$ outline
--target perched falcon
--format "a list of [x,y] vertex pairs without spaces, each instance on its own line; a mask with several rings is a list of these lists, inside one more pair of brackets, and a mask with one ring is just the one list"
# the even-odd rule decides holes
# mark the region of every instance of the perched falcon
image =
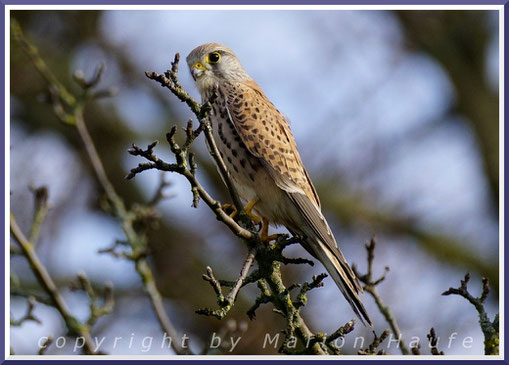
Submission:
[[187,62],[203,101],[207,101],[215,88],[218,96],[212,106],[211,120],[215,141],[233,182],[241,198],[247,203],[246,210],[253,210],[263,218],[262,238],[267,239],[268,222],[285,226],[293,234],[303,237],[302,244],[308,252],[323,264],[361,321],[372,326],[372,322],[358,295],[362,288],[338,246],[334,237],[321,211],[319,198],[308,174],[303,165],[287,120],[269,100],[259,86],[246,72],[232,50],[220,44],[208,43],[195,48],[187,57]]

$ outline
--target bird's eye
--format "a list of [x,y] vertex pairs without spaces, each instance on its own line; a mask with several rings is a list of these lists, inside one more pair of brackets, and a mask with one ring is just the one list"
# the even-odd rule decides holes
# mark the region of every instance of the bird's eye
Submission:
[[207,55],[207,57],[206,61],[209,63],[214,64],[219,62],[221,58],[221,54],[218,52],[212,52]]

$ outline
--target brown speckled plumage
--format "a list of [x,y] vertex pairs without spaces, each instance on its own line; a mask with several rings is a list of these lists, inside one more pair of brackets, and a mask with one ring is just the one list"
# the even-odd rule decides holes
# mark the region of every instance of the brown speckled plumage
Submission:
[[255,199],[259,199],[254,208],[258,214],[272,223],[284,225],[293,233],[305,238],[302,244],[310,254],[320,260],[343,293],[355,312],[363,322],[372,323],[358,295],[362,288],[339,248],[331,231],[321,211],[319,198],[299,155],[296,144],[286,119],[268,99],[262,90],[248,75],[233,52],[227,47],[214,43],[209,43],[198,47],[189,54],[187,61],[203,100],[207,100],[213,89],[217,87],[218,95],[212,107],[211,120],[213,127],[215,141],[233,182],[241,197],[246,203]]

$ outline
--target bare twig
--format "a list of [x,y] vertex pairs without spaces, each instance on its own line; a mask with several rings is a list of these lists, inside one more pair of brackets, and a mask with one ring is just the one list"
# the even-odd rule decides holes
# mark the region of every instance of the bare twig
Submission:
[[76,128],[82,140],[88,155],[89,159],[97,178],[111,203],[116,215],[121,216],[126,214],[126,209],[122,200],[117,194],[106,173],[103,164],[86,126],[83,114],[83,107],[77,107],[74,111],[74,115],[76,123]]
[[420,343],[418,342],[417,341],[416,345],[411,347],[411,351],[413,355],[421,355],[420,348]]
[[165,199],[169,199],[174,196],[165,194],[165,189],[173,184],[171,182],[166,180],[165,178],[165,174],[166,173],[162,172],[160,174],[160,178],[158,186],[153,196],[147,204],[149,206],[154,206],[160,202]]
[[31,225],[28,239],[34,247],[37,245],[39,237],[40,229],[49,209],[48,202],[48,192],[46,186],[35,188],[30,189],[33,191],[35,205],[33,221],[32,225]]
[[148,247],[146,234],[135,228],[135,224],[140,220],[140,213],[126,208],[124,202],[115,190],[106,173],[103,164],[91,137],[86,125],[83,112],[86,104],[89,100],[111,94],[110,90],[102,91],[93,91],[99,82],[104,68],[99,65],[92,77],[86,80],[84,74],[78,71],[74,75],[74,79],[82,88],[82,94],[78,96],[72,95],[55,76],[40,56],[36,48],[27,41],[23,34],[19,25],[15,20],[11,19],[11,29],[15,38],[22,46],[43,78],[47,81],[55,115],[63,122],[76,128],[84,146],[98,181],[105,192],[113,214],[120,222],[125,235],[128,246],[131,250],[131,254],[123,254],[122,256],[134,261],[136,270],[142,281],[149,297],[162,329],[172,338],[171,345],[176,354],[184,354],[189,352],[180,346],[176,336],[176,332],[164,309],[161,296],[155,285],[153,274],[146,260],[147,248]]
[[102,299],[102,304],[100,304],[101,299],[95,292],[89,280],[83,272],[78,275],[78,286],[70,288],[73,289],[77,289],[81,290],[85,292],[89,298],[89,306],[90,312],[88,320],[86,322],[89,327],[92,327],[97,321],[101,317],[105,315],[113,313],[114,301],[112,284],[108,283],[105,285],[103,298]]
[[439,351],[437,346],[438,344],[438,340],[439,340],[436,335],[434,328],[431,328],[429,334],[427,334],[427,338],[430,346],[430,350],[432,355],[444,355],[444,353],[443,351]]
[[374,254],[376,243],[376,238],[372,237],[369,243],[365,244],[368,256],[367,260],[368,264],[367,273],[363,275],[359,273],[354,265],[352,267],[356,275],[364,285],[364,290],[373,297],[377,306],[392,330],[392,332],[398,340],[398,346],[402,354],[409,355],[410,353],[403,340],[402,335],[395,317],[389,307],[384,304],[377,289],[377,285],[384,281],[389,269],[390,268],[386,267],[383,275],[377,279],[373,279],[373,268]]
[[38,355],[44,355],[47,351],[49,347],[53,342],[53,338],[50,336],[49,335],[43,343],[38,352]]
[[444,295],[450,295],[452,294],[461,296],[469,301],[476,309],[479,315],[479,321],[481,329],[484,335],[485,355],[499,355],[499,324],[498,313],[492,323],[489,318],[484,308],[484,303],[490,291],[489,282],[487,278],[482,277],[482,289],[481,296],[477,298],[473,297],[468,291],[468,287],[467,286],[471,276],[467,273],[465,276],[464,280],[461,280],[461,284],[459,288],[450,288],[441,294]]
[[40,324],[42,323],[39,319],[34,316],[33,312],[35,308],[36,301],[35,297],[31,296],[30,295],[27,299],[27,310],[25,314],[19,319],[17,320],[13,319],[11,314],[10,326],[21,326],[24,322],[28,321],[32,321],[37,323]]
[[233,203],[239,212],[243,209],[239,196],[231,180],[226,167],[219,153],[213,137],[212,130],[208,117],[208,114],[211,108],[210,105],[218,95],[214,91],[211,95],[209,101],[202,106],[195,100],[183,89],[178,81],[178,63],[181,56],[177,53],[172,64],[172,69],[167,71],[164,76],[154,72],[146,72],[147,77],[160,83],[164,87],[168,88],[172,93],[189,106],[199,121],[206,138],[209,153],[215,161],[217,166],[231,196]]
[[384,355],[387,353],[382,349],[378,351],[377,350],[380,345],[390,334],[390,330],[386,328],[381,334],[379,338],[376,334],[375,334],[373,342],[365,349],[360,349],[358,352],[359,355]]
[[39,73],[46,81],[48,85],[51,85],[56,88],[58,93],[67,105],[73,106],[76,102],[76,98],[71,94],[65,88],[54,75],[40,56],[38,51],[25,37],[19,24],[15,18],[11,18],[11,32],[16,41],[23,47],[23,49],[31,59],[32,63],[36,68]]
[[31,290],[17,286],[14,286],[11,284],[10,292],[11,296],[21,297],[26,298],[30,297],[34,297],[37,302],[50,306],[54,305],[53,304],[52,299],[46,294],[48,293],[42,293],[37,291]]
[[354,330],[355,320],[352,319],[352,320],[348,322],[333,333],[326,338],[325,343],[329,344],[330,343],[334,342],[337,338],[342,338],[347,334],[353,331]]
[[[427,336],[428,341],[428,345],[430,349],[430,353],[433,355],[444,355],[444,352],[439,350],[437,346],[438,344],[439,339],[436,335],[434,328],[431,328]],[[420,342],[417,342],[416,345],[411,347],[411,351],[413,355],[421,355],[421,347]]]
[[247,277],[249,271],[253,263],[255,256],[255,251],[251,250],[248,254],[245,260],[240,274],[234,285],[231,290],[226,299],[231,306],[234,302],[240,289],[243,285]]
[[202,200],[213,210],[216,216],[220,221],[224,222],[233,233],[243,239],[250,240],[254,238],[254,234],[240,225],[232,218],[222,210],[220,203],[212,198],[209,194],[198,181],[193,173],[188,169],[184,163],[180,165],[176,164],[169,164],[161,160],[153,154],[153,149],[155,146],[154,141],[145,151],[134,144],[128,152],[131,154],[137,156],[141,156],[151,162],[147,163],[141,163],[135,168],[131,169],[130,173],[126,177],[127,179],[131,179],[137,174],[149,169],[156,169],[164,171],[175,172],[184,176],[190,184],[193,190],[197,192]]
[[70,312],[63,298],[59,292],[53,280],[35,252],[31,244],[22,232],[17,223],[14,216],[11,213],[10,222],[10,228],[13,236],[20,246],[29,263],[32,270],[45,290],[51,297],[52,303],[62,316],[70,333],[75,336],[84,338],[84,351],[88,354],[94,353],[93,339],[85,326],[80,323]]
[[182,347],[176,339],[178,338],[177,331],[168,316],[164,308],[161,296],[156,286],[152,271],[149,266],[145,258],[135,261],[137,271],[143,277],[145,289],[146,290],[151,300],[152,305],[163,331],[172,339],[171,344],[174,351],[178,354],[190,354],[190,350]]
[[[217,298],[217,302],[220,308],[216,310],[212,310],[207,308],[197,310],[196,313],[215,317],[221,319],[225,317],[234,304],[238,293],[241,287],[245,284],[249,271],[253,264],[255,256],[255,251],[251,250],[246,257],[239,276],[236,281],[232,283],[230,291],[226,297],[224,297],[220,281],[216,279],[211,268],[207,266],[207,274],[203,274],[203,279],[209,282],[216,294]],[[255,279],[251,279],[250,281],[257,280]]]

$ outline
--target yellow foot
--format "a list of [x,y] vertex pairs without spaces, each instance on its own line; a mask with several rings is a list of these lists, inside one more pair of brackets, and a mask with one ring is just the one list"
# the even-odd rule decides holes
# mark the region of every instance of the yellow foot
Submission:
[[269,223],[268,220],[266,218],[262,218],[262,226],[260,234],[260,238],[263,243],[268,244],[271,242],[269,241],[275,240],[279,237],[278,236],[277,234],[271,235],[269,237],[268,232]]
[[221,209],[232,218],[234,218],[237,214],[238,213],[236,207],[232,204],[226,203],[221,206]]
[[[258,203],[259,199],[260,198],[255,198],[249,202],[248,203],[243,209],[246,214],[255,224],[258,224],[262,221],[259,217],[252,213],[254,206]],[[238,212],[235,206],[227,203],[222,205],[222,210],[226,212],[231,218],[235,218],[237,216]]]
[[252,213],[252,211],[255,205],[259,202],[259,198],[253,198],[244,208],[245,213],[249,216],[248,217],[256,224],[259,224],[261,221],[261,219],[257,216]]

